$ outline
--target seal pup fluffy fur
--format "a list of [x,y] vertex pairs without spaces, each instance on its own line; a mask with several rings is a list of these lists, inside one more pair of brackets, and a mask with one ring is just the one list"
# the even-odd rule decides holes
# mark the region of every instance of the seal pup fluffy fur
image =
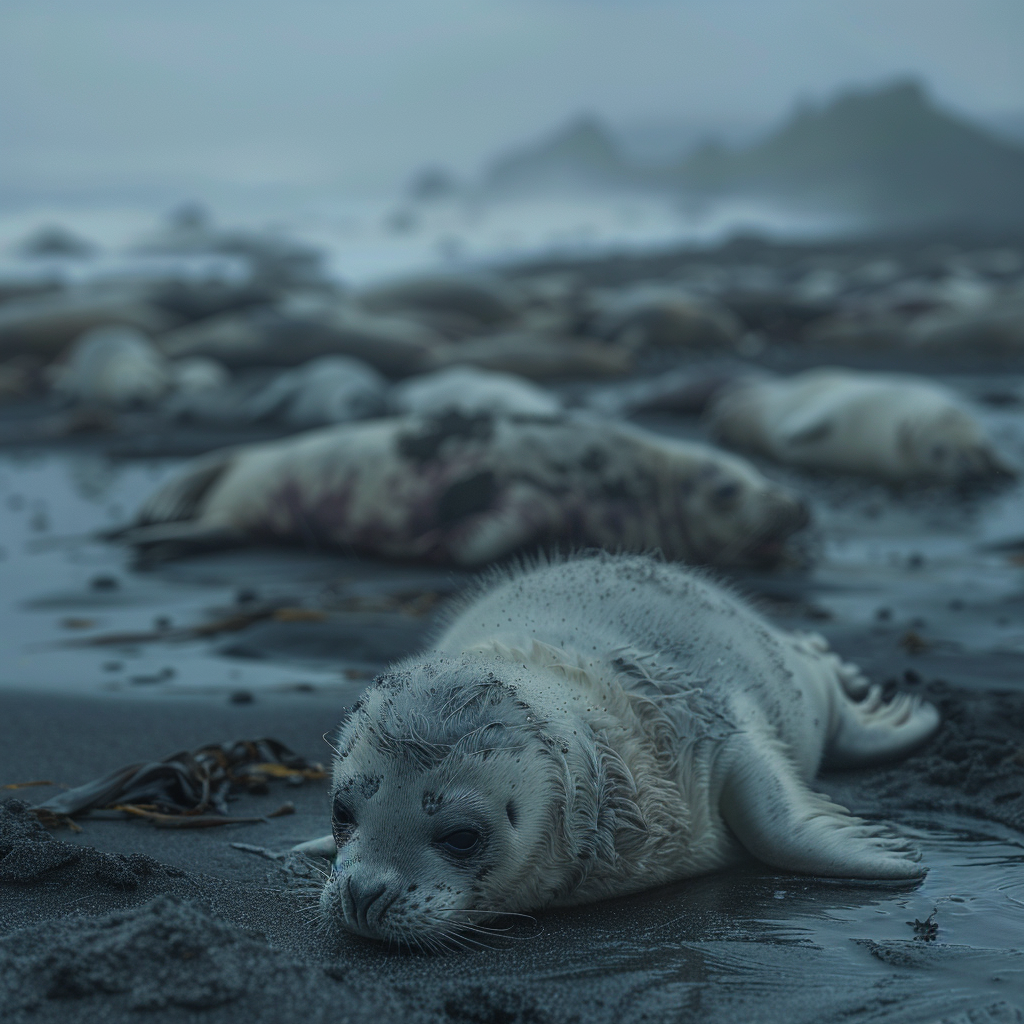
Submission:
[[499,915],[628,894],[733,864],[745,850],[773,867],[815,875],[862,879],[913,879],[924,875],[918,852],[884,826],[860,820],[808,787],[821,764],[851,768],[901,756],[930,736],[940,720],[934,706],[900,694],[887,704],[855,667],[840,660],[820,637],[792,634],[775,628],[736,598],[695,572],[644,557],[601,554],[494,576],[458,612],[432,650],[382,674],[356,705],[338,733],[333,771],[333,839],[306,844],[335,857],[319,903],[327,920],[370,938],[430,946]]
[[574,545],[638,551],[658,549],[671,559],[732,564],[772,560],[787,537],[807,522],[806,508],[794,494],[766,479],[746,461],[705,445],[674,440],[632,426],[582,418],[468,417],[453,412],[437,418],[399,417],[317,430],[283,440],[217,452],[197,460],[152,496],[123,540],[162,553],[265,539],[347,548],[381,556],[479,566],[522,549],[550,545]]
[[715,436],[728,445],[759,453],[789,465],[880,477],[891,482],[932,481],[955,483],[996,474],[1013,475],[1013,470],[1001,460],[975,416],[954,392],[937,383],[910,375],[864,372],[835,368],[820,368],[785,379],[748,379],[727,390],[710,409],[710,426]]

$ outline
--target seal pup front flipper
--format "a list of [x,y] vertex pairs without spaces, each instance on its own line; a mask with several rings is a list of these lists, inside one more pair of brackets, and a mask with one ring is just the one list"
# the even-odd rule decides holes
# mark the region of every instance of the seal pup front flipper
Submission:
[[232,465],[239,449],[229,448],[213,452],[192,462],[163,485],[147,500],[140,510],[137,521],[138,526],[198,519],[208,496]]
[[228,527],[212,527],[199,522],[186,521],[180,522],[156,523],[130,527],[105,535],[103,539],[121,542],[134,548],[141,562],[147,564],[204,552],[244,545],[250,538],[245,532]]
[[768,736],[748,734],[738,741],[723,789],[720,807],[723,818],[748,852],[769,865],[789,871],[825,877],[880,880],[910,880],[923,877],[927,870],[920,865],[921,854],[914,846],[887,827],[862,820],[821,794],[814,793],[803,781],[783,746]]
[[806,445],[825,440],[835,428],[835,410],[829,396],[824,396],[818,400],[792,412],[783,418],[778,427],[778,436],[784,447]]
[[141,508],[134,524],[103,534],[103,538],[127,544],[144,553],[145,561],[156,561],[223,547],[229,547],[245,542],[244,532],[223,524],[211,524],[203,520],[204,509],[210,494],[231,467],[239,448],[230,448],[211,453],[195,461],[160,487]]

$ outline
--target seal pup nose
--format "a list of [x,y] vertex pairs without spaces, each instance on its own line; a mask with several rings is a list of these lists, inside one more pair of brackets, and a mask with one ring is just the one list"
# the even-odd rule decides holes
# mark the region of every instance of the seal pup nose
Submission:
[[769,510],[769,518],[774,528],[773,533],[779,537],[787,536],[808,526],[811,521],[811,513],[809,504],[804,498],[785,490],[778,490],[768,494]]
[[346,918],[350,919],[359,930],[366,931],[372,930],[369,921],[369,911],[385,892],[387,888],[386,884],[382,883],[368,885],[361,885],[350,876],[346,882],[344,891],[345,897],[343,904]]

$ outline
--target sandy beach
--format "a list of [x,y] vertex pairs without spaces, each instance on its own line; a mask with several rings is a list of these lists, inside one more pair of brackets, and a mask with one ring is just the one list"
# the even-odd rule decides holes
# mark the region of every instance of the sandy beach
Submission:
[[[944,725],[936,738],[899,765],[824,777],[819,787],[860,815],[892,821],[921,847],[930,874],[914,885],[828,881],[778,873],[757,863],[604,904],[541,914],[480,945],[473,939],[444,956],[388,948],[327,929],[315,912],[317,865],[284,855],[296,843],[326,834],[330,825],[328,781],[270,782],[264,795],[239,794],[230,814],[260,821],[202,829],[160,828],[139,819],[82,817],[79,831],[43,829],[26,806],[126,765],[217,742],[273,736],[309,760],[330,763],[329,735],[376,671],[427,643],[440,613],[473,574],[446,566],[405,564],[312,547],[250,547],[144,566],[96,532],[127,523],[147,494],[193,454],[282,434],[281,428],[175,425],[148,411],[117,414],[101,430],[63,431],[62,410],[35,398],[0,408],[0,490],[6,643],[0,655],[0,787],[0,833],[0,1004],[11,1021],[351,1020],[549,1024],[573,1021],[820,1021],[1000,1024],[1024,1021],[1024,745],[1024,636],[1021,616],[1022,482],[959,490],[934,486],[896,487],[756,460],[763,472],[807,497],[814,521],[775,570],[717,569],[713,571],[784,628],[819,632],[878,683],[925,696],[940,707]],[[940,356],[782,344],[809,307],[779,304],[764,326],[751,366],[787,374],[829,359],[864,368],[921,372],[968,397],[1008,458],[1024,458],[1024,378],[1017,358],[958,351]],[[725,267],[754,257],[727,249],[716,255],[666,254],[519,268],[509,275],[571,273],[603,288],[717,259]],[[706,426],[694,413],[651,408],[633,414],[633,421],[661,435],[699,440]],[[661,353],[614,386],[645,386],[668,371],[721,367],[721,360]],[[566,403],[584,402],[610,383],[568,378],[548,385]],[[756,252],[763,265],[814,264],[822,252],[765,246]],[[879,254],[868,246],[842,249],[842,258],[861,265]],[[266,817],[288,802],[294,813]]]

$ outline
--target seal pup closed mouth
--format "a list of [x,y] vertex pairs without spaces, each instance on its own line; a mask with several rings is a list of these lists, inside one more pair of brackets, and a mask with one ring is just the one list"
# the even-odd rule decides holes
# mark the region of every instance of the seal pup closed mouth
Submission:
[[777,868],[830,877],[905,880],[924,875],[917,851],[885,826],[860,820],[808,787],[820,766],[855,767],[902,756],[930,736],[940,721],[934,706],[903,695],[883,703],[880,689],[830,651],[823,638],[777,630],[738,599],[693,572],[640,556],[595,555],[494,576],[465,604],[429,653],[400,663],[375,681],[339,731],[333,774],[333,868],[319,899],[324,918],[363,936],[430,948],[486,931],[488,919],[624,895],[728,866],[748,853]]

